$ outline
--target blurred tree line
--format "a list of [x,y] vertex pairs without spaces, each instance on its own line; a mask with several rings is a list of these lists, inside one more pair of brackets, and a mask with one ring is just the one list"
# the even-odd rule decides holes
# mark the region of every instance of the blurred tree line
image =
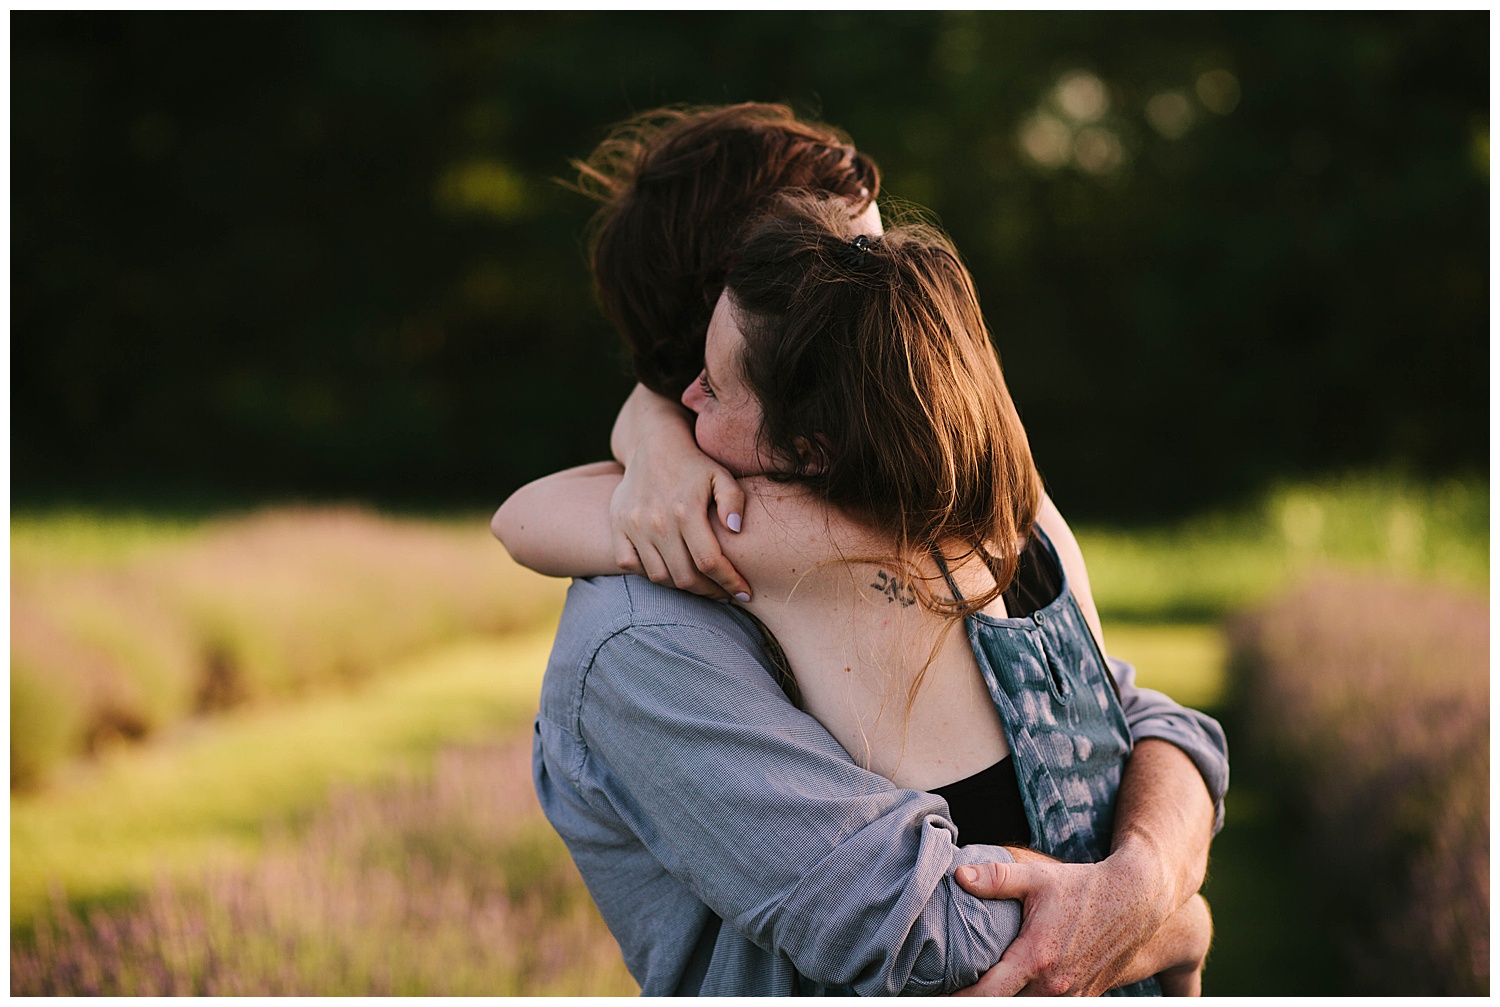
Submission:
[[782,100],[845,128],[886,170],[886,195],[930,207],[968,257],[1043,474],[1068,514],[1121,519],[1187,510],[1257,489],[1271,479],[1367,465],[1419,473],[1488,472],[1488,14],[770,13],[159,14],[18,12],[11,15],[12,488],[16,501],[182,493],[352,495],[425,505],[492,504],[529,477],[604,455],[613,414],[630,386],[622,354],[591,300],[580,237],[592,205],[554,182],[619,119],[664,103]]

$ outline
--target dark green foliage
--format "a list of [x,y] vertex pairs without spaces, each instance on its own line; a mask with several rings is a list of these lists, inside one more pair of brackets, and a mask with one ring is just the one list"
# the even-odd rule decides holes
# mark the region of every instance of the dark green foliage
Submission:
[[[18,496],[163,492],[362,494],[403,501],[494,502],[526,478],[605,454],[609,423],[629,384],[614,338],[593,307],[578,239],[591,206],[552,182],[620,117],[663,103],[783,99],[845,127],[886,168],[888,194],[929,205],[952,232],[974,271],[1040,465],[1069,514],[1118,517],[1187,510],[1262,486],[1269,478],[1375,464],[1446,473],[1487,468],[1487,14],[767,13],[183,14],[21,12],[12,16],[12,482]],[[1105,81],[1118,166],[1100,174],[1028,161],[1016,137],[1062,75],[1081,68]],[[1185,94],[1196,118],[1178,140],[1149,125],[1146,103],[1163,90]],[[1195,98],[1195,81],[1214,69],[1232,73],[1241,97],[1221,116]]]

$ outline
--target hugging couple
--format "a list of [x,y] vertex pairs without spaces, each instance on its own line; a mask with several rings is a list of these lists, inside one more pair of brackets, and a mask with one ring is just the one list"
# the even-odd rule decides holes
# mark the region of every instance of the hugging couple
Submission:
[[589,241],[597,296],[629,347],[639,384],[623,406],[610,440],[615,460],[565,471],[522,487],[497,510],[491,528],[518,561],[544,574],[573,577],[535,720],[534,783],[645,995],[1198,994],[1212,929],[1200,888],[1229,777],[1224,736],[1216,721],[1135,684],[1133,667],[1108,657],[1081,550],[1040,480],[966,268],[948,239],[930,227],[881,221],[878,167],[840,132],[775,105],[656,111],[618,127],[579,168],[580,188],[602,201]]

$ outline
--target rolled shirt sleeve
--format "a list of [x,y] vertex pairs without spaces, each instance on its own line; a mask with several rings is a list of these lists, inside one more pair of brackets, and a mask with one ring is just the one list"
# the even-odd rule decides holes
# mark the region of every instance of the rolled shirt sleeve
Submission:
[[1134,743],[1149,738],[1166,741],[1182,750],[1193,762],[1203,777],[1215,806],[1214,834],[1218,833],[1224,822],[1224,800],[1229,780],[1227,741],[1222,728],[1216,720],[1198,711],[1181,706],[1163,693],[1136,686],[1136,670],[1131,664],[1111,656],[1107,661],[1118,688],[1121,703]]

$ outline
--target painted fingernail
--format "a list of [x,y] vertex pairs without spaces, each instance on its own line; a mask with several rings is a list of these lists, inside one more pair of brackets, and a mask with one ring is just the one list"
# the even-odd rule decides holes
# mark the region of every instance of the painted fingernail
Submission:
[[737,533],[741,530],[742,521],[740,513],[731,513],[727,518],[726,523],[730,530]]
[[734,595],[735,599],[743,603],[748,603],[751,599],[748,593],[741,592]]

